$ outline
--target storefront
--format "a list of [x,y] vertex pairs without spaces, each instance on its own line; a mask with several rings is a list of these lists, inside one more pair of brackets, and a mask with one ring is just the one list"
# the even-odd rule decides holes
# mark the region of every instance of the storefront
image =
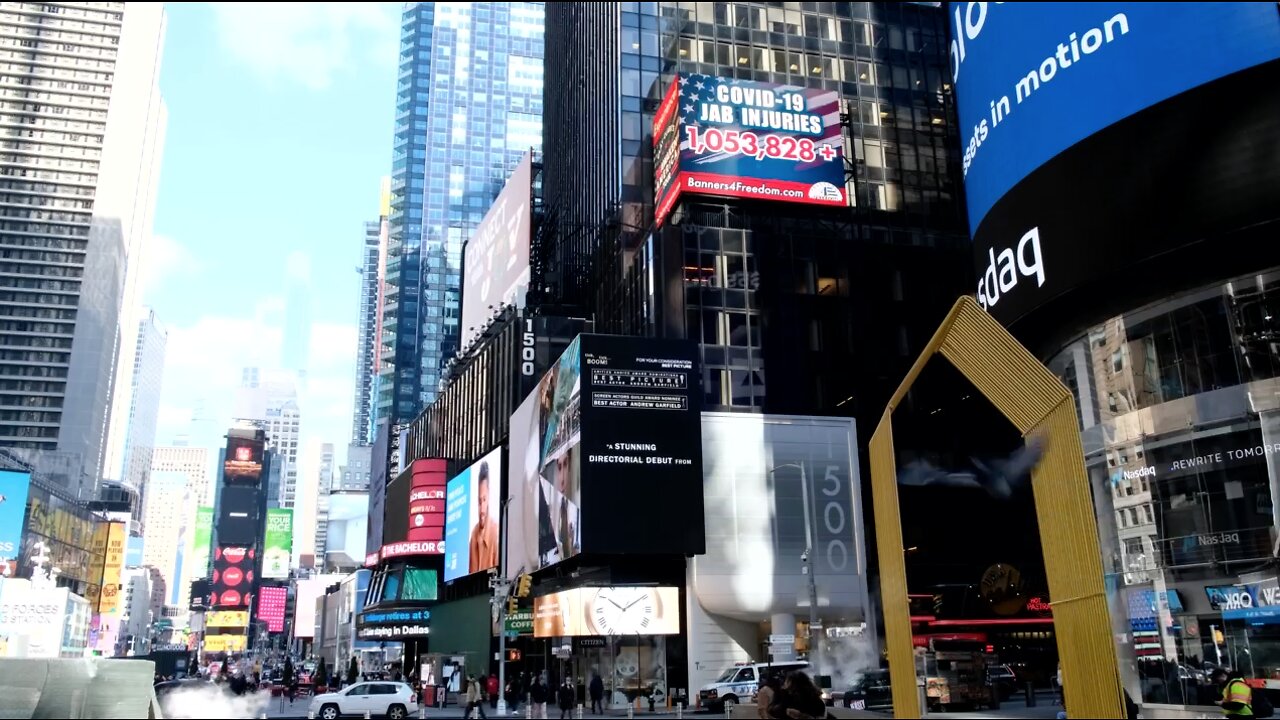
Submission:
[[1277,587],[1278,497],[1280,493],[1280,348],[1272,340],[1272,293],[1280,293],[1280,268],[1212,285],[1108,319],[1065,347],[1049,364],[1076,394],[1100,531],[1116,638],[1128,686],[1139,690],[1144,704],[1208,706],[1218,697],[1207,677],[1215,667],[1235,668],[1258,685],[1280,691],[1280,591]]

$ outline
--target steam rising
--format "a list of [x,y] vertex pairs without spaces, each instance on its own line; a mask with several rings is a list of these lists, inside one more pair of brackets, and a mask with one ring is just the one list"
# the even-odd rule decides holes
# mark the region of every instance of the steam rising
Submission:
[[265,690],[240,696],[236,696],[223,686],[209,684],[190,688],[180,688],[166,695],[160,700],[163,716],[167,719],[246,719],[259,717],[266,710],[271,698],[270,691]]
[[874,640],[864,636],[828,637],[823,640],[823,672],[832,676],[832,690],[843,690],[849,687],[856,676],[880,667],[880,656]]

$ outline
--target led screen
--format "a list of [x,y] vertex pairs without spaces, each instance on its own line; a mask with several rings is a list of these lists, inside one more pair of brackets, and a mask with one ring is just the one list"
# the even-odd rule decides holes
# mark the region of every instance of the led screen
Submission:
[[540,638],[591,636],[642,635],[670,635],[680,633],[680,604],[678,587],[616,586],[577,588],[534,599],[534,636]]
[[502,472],[502,448],[498,447],[448,482],[447,490],[447,511],[445,529],[445,562],[444,575],[447,582],[473,573],[482,572],[498,566]]

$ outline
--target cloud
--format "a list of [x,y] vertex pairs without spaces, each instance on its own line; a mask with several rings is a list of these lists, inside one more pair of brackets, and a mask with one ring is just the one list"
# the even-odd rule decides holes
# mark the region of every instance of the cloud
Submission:
[[213,10],[220,42],[230,54],[269,82],[283,79],[299,83],[313,90],[324,90],[339,71],[369,63],[393,66],[398,59],[399,3],[263,3],[209,2]]
[[163,235],[154,235],[142,255],[141,290],[144,301],[152,296],[160,286],[175,275],[199,271],[199,264],[194,254],[174,238]]
[[[160,443],[168,442],[173,436],[190,433],[193,444],[214,447],[232,418],[243,367],[258,367],[265,373],[280,368],[284,332],[283,301],[279,296],[262,297],[251,316],[241,317],[206,315],[189,324],[169,327],[160,421]],[[301,435],[344,448],[349,439],[354,402],[355,360],[358,331],[354,324],[315,323],[311,324],[306,379],[298,394],[302,417]],[[209,427],[194,427],[193,420],[204,420]]]

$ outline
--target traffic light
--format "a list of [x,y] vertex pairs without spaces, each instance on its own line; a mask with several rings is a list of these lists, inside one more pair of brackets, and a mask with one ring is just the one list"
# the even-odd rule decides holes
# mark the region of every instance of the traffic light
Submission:
[[516,596],[521,598],[528,597],[531,591],[532,577],[526,574],[518,577],[516,592]]
[[519,603],[517,598],[508,598],[507,611],[508,615],[515,615],[518,611],[519,607]]

